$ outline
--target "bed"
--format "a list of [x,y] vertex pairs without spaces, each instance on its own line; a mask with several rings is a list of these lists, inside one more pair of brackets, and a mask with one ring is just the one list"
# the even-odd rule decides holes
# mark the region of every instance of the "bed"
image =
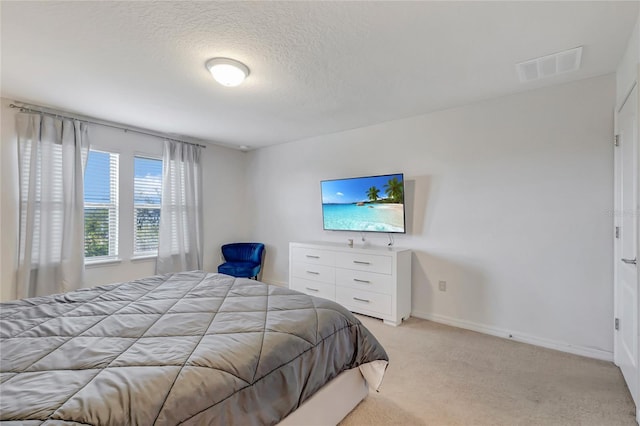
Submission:
[[[386,353],[376,339],[350,312],[333,302],[255,281],[199,271],[192,271],[103,286],[57,295],[22,300],[0,304],[0,421],[24,424],[158,425],[193,424],[286,425],[337,422],[367,394],[366,382],[375,389],[380,385],[388,360]],[[328,415],[327,419],[319,420],[318,414]]]

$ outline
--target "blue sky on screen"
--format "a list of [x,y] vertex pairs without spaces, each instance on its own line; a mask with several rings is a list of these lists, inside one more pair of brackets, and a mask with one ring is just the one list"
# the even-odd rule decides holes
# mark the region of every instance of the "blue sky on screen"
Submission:
[[379,198],[387,198],[383,187],[389,180],[395,177],[402,182],[402,174],[391,175],[335,180],[321,182],[322,200],[323,204],[332,204],[351,203],[368,200],[367,193],[369,188],[373,186],[380,190],[379,194]]
[[[85,202],[100,203],[110,203],[110,175],[109,171],[110,155],[107,153],[95,151],[89,152],[85,174],[84,186]],[[161,194],[162,160],[142,158],[136,157],[134,160],[134,171],[135,203],[160,204]]]

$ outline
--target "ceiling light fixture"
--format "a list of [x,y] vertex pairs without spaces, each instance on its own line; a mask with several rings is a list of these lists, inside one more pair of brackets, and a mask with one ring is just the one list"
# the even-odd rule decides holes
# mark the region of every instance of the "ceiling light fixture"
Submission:
[[240,85],[249,74],[249,68],[241,62],[228,58],[212,58],[205,63],[206,67],[211,73],[214,79],[223,86],[232,87]]

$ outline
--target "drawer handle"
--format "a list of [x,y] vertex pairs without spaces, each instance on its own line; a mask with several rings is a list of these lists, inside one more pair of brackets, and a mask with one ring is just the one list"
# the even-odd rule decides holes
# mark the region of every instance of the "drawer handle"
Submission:
[[319,292],[319,289],[311,288],[310,287],[306,287],[306,289],[311,291],[318,292]]
[[363,280],[354,278],[353,281],[361,283],[365,283],[369,284],[371,282],[367,280]]
[[370,301],[368,300],[355,297],[353,297],[354,300],[363,302],[370,303]]
[[360,261],[354,260],[353,263],[357,264],[370,265],[370,262],[362,261]]
[[309,270],[305,271],[309,274],[317,275],[321,274],[319,272],[311,271],[307,271]]
[[307,258],[319,259],[320,257],[321,256],[311,255],[306,255]]

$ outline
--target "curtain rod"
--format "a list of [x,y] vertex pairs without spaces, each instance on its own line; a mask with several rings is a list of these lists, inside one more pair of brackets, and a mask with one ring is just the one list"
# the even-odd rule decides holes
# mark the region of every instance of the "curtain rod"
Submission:
[[[47,111],[42,107],[32,106],[22,106],[11,103],[8,107],[18,109],[22,112],[35,113],[58,117],[75,120],[111,128],[122,130],[125,132],[132,132],[145,135],[191,145],[197,146],[201,148],[208,148],[204,145],[177,139],[163,135],[160,133],[153,133],[128,127],[115,123],[102,121],[100,120],[75,116],[67,113],[62,113]],[[42,108],[44,109],[35,109],[37,108]]]

